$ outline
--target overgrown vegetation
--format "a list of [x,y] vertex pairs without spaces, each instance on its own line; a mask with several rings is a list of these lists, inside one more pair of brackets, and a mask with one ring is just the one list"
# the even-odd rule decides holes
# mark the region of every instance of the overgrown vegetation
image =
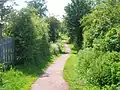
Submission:
[[[77,64],[76,69],[77,69],[75,74],[77,75],[75,81],[78,80],[77,84],[76,84],[78,88],[72,90],[83,90],[81,89],[90,90],[119,90],[120,88],[119,84],[120,80],[120,37],[119,32],[120,34],[119,22],[120,24],[120,1],[116,0],[104,0],[96,3],[99,3],[95,5],[87,15],[83,15],[83,19],[79,22],[81,23],[83,28],[81,34],[77,34],[79,35],[83,34],[83,44],[79,45],[82,46],[82,50],[80,50],[77,56]],[[72,59],[76,60],[76,59],[71,57],[68,62],[68,66],[69,64],[71,65],[70,61],[72,61]],[[74,88],[75,85],[70,83],[70,85]],[[83,86],[81,86],[81,81],[83,84]],[[70,77],[70,79],[73,78],[75,77]],[[67,79],[69,83],[70,80]],[[76,62],[72,63],[75,64],[76,64]],[[77,37],[77,35],[74,36]]]
[[65,79],[68,83],[70,87],[69,86],[70,90],[74,90],[78,89],[79,84],[78,86],[79,83],[78,76],[76,70],[77,66],[76,68],[77,64],[77,55],[75,54],[71,54],[71,55],[66,63],[64,70],[64,77]]
[[74,46],[74,45],[71,44],[69,45],[71,49],[71,53],[72,53],[68,60],[67,60],[66,64],[64,68],[64,79],[68,82],[70,90],[79,90],[80,89],[79,82],[80,79],[78,78],[77,67],[78,61],[76,52],[77,52]]
[[63,43],[58,35],[61,29],[61,24],[59,20],[53,16],[48,22],[47,19],[51,18],[51,17],[46,17],[45,18],[47,9],[46,4],[44,0],[33,0],[29,2],[28,3],[27,1],[28,5],[26,8],[24,8],[19,11],[15,10],[12,7],[12,10],[9,8],[11,11],[5,15],[5,21],[4,30],[2,34],[4,38],[11,37],[13,38],[15,45],[14,43],[15,54],[14,66],[10,66],[13,67],[9,70],[5,72],[2,71],[2,66],[0,66],[0,90],[29,90],[32,84],[44,71],[50,63],[52,63],[54,59],[62,53],[64,52],[64,48]]
[[[45,17],[47,9],[46,5],[45,0],[33,0],[29,2],[27,7],[22,9],[19,11],[15,10],[11,7],[4,7],[4,3],[9,0],[5,0],[2,5],[0,9],[1,18],[0,20],[5,23],[5,29],[0,28],[3,32],[3,38],[12,37],[15,42],[15,58],[14,62],[16,66],[8,71],[3,73],[2,69],[3,65],[0,65],[0,89],[5,90],[28,90],[33,81],[37,79],[38,75],[40,75],[49,64],[52,60],[51,58],[60,54],[64,52],[63,44],[60,39],[69,39],[70,42],[74,43],[75,48],[72,48],[72,53],[65,67],[64,74],[66,79],[70,85],[72,90],[79,90],[83,89],[88,90],[120,90],[120,1],[118,0],[72,0],[65,8],[66,14],[64,18],[63,22],[61,22],[54,16],[49,17]],[[67,34],[70,37],[66,37]]]
[[120,77],[119,73],[120,73],[119,67],[120,69],[120,53],[116,52],[110,52],[104,53],[100,51],[93,50],[92,48],[87,48],[85,49],[80,51],[78,55],[79,56],[78,71],[78,72],[82,81],[83,79],[85,83],[87,83],[91,84],[95,86],[99,86],[101,89],[104,88],[115,90],[118,88],[119,88]]
[[3,84],[1,88],[0,89],[1,90],[28,90],[32,87],[31,86],[33,83],[34,82],[38,79],[41,74],[45,71],[49,64],[51,64],[56,57],[57,56],[51,56],[50,58],[46,58],[46,60],[41,60],[41,61],[37,63],[35,62],[27,64],[27,63],[23,65],[17,65],[16,68],[12,68],[8,71],[3,73],[3,79],[2,77],[3,83]]
[[[8,22],[9,24],[7,26],[6,32],[7,36],[13,37],[13,38],[15,42],[15,53],[16,61],[17,63],[21,63],[28,62],[28,59],[30,63],[34,60],[36,62],[40,60],[45,58],[45,57],[50,55],[49,49],[49,45],[48,38],[49,40],[48,33],[48,28],[47,24],[43,21],[45,20],[40,19],[37,15],[35,9],[30,9],[27,8],[23,9],[16,14],[15,12],[14,18],[13,18]],[[43,52],[40,52],[41,51]]]
[[120,15],[119,17],[120,11],[120,2],[114,1],[113,0],[109,1],[106,0],[106,1],[97,6],[96,7],[92,12],[83,18],[84,34],[83,32],[84,39],[84,43],[83,41],[84,45],[83,46],[84,48],[89,47],[97,48],[98,50],[107,51],[118,51],[118,53],[120,49],[119,45],[120,47],[120,34],[119,36],[120,28],[119,23]]
[[60,26],[61,24],[59,20],[53,16],[49,16],[51,17],[46,18],[46,23],[48,23],[49,27],[49,37],[50,37],[49,41],[51,41],[55,43],[58,39],[60,36],[59,35],[61,27]]
[[77,47],[81,48],[82,46],[81,47],[83,39],[82,32],[83,32],[83,28],[81,24],[82,24],[81,21],[82,17],[88,13],[91,9],[91,6],[88,4],[92,1],[84,0],[71,0],[72,3],[68,4],[65,8],[66,13],[67,15],[65,17],[65,21],[68,23],[66,23],[68,31],[68,35],[71,37],[70,40],[71,42],[75,42]]

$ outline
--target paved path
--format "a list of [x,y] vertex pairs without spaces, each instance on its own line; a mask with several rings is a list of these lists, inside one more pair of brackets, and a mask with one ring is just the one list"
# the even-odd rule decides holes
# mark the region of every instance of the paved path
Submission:
[[63,78],[63,72],[64,66],[66,62],[70,55],[69,52],[70,54],[70,49],[68,45],[66,44],[65,43],[65,47],[67,54],[65,54],[61,56],[56,60],[55,61],[51,66],[49,66],[45,73],[42,75],[41,76],[36,82],[32,85],[31,90],[68,90],[68,86],[64,79]]

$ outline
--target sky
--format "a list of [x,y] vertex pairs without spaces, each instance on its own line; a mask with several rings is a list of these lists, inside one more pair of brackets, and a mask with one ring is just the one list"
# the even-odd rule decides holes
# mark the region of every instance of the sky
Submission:
[[[71,0],[46,0],[47,7],[49,12],[48,15],[54,15],[59,17],[57,18],[61,18],[65,13],[64,8],[68,3],[70,3]],[[15,0],[18,5],[19,3],[19,6],[15,7],[15,8],[19,10],[24,7],[26,7],[26,5],[25,1],[31,1],[29,0]]]

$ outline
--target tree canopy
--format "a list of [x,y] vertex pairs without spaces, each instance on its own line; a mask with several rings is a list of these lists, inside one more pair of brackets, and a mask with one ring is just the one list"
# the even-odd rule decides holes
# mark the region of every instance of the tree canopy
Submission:
[[83,36],[82,38],[83,27],[81,25],[81,21],[82,17],[88,13],[91,9],[91,6],[88,4],[91,3],[86,0],[71,0],[72,2],[65,7],[65,10],[67,15],[65,16],[67,24],[67,29],[68,27],[70,38],[71,36],[71,41],[75,41],[78,47],[81,47],[82,45]]
[[49,31],[50,41],[56,42],[56,40],[57,40],[59,36],[60,29],[61,25],[60,27],[60,22],[56,17],[52,16],[51,16],[47,18],[46,19],[47,24],[48,22],[49,27]]
[[38,15],[41,17],[46,16],[46,12],[48,11],[47,8],[45,0],[33,0],[28,2],[27,2],[29,7],[34,8],[37,10],[38,10]]

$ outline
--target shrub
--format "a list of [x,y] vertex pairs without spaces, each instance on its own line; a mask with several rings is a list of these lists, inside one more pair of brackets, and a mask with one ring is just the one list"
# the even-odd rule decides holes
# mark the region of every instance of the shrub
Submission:
[[116,85],[116,88],[118,84],[119,86],[120,78],[120,53],[116,52],[110,52],[104,53],[100,51],[97,51],[91,48],[86,48],[88,49],[81,50],[78,55],[79,59],[78,69],[81,79],[85,80],[86,83],[101,87],[107,86],[111,87],[112,85]]
[[109,30],[110,31],[106,34],[105,38],[107,43],[107,50],[110,51],[114,50],[115,51],[119,52],[120,50],[120,37],[119,33],[120,31],[120,27],[116,27],[118,28],[113,28]]
[[[48,26],[42,18],[41,20],[37,14],[36,16],[36,11],[35,9],[31,9],[25,8],[20,11],[16,13],[13,14],[15,14],[14,17],[9,20],[9,24],[7,26],[6,32],[7,36],[12,36],[15,41],[15,50],[16,62],[23,63],[26,61],[26,62],[34,60],[34,61],[38,61],[45,58],[47,55],[48,57],[50,53],[49,49],[49,45],[48,38],[49,40],[48,31]],[[11,14],[10,17],[12,17]]]
[[57,45],[58,45],[59,51],[60,53],[64,53],[65,51],[64,42],[63,44],[62,40],[58,40]]
[[95,50],[108,51],[115,51],[119,52],[120,50],[120,39],[119,32],[120,28],[111,28],[113,29],[109,30],[109,33],[108,31],[104,38],[98,39],[94,39],[93,42],[93,48],[97,49]]
[[56,55],[60,54],[60,53],[64,52],[64,47],[62,42],[60,41],[59,41],[55,43],[51,43],[50,48],[51,54]]
[[59,49],[57,44],[53,43],[51,43],[51,48],[50,46],[51,54],[55,55],[58,55],[59,53]]
[[83,44],[83,48],[94,47],[100,50],[107,51],[120,51],[120,34],[119,36],[120,27],[119,22],[120,24],[120,14],[119,16],[120,10],[120,2],[115,0],[110,0],[112,1],[106,0],[97,6],[95,8],[92,12],[85,16],[84,17],[82,21],[83,22],[82,24],[84,27],[83,38],[84,36]]
[[105,39],[94,39],[93,42],[93,46],[95,50],[104,51],[104,52],[108,50],[107,47],[108,49],[108,45],[109,41],[108,43]]

